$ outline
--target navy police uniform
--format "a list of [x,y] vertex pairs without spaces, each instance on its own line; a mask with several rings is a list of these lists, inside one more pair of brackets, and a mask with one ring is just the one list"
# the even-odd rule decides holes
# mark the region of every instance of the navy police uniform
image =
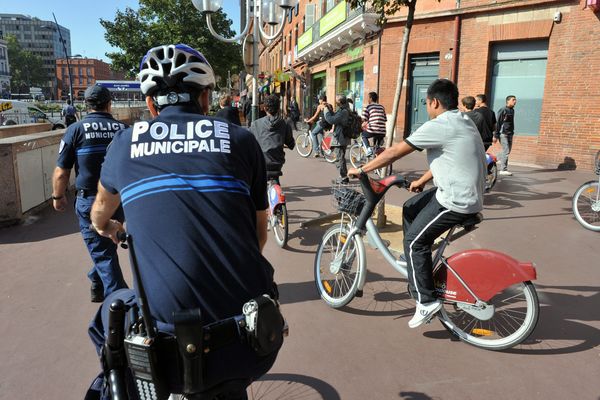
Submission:
[[[125,124],[114,119],[111,114],[103,112],[91,112],[83,120],[73,124],[68,128],[60,144],[57,166],[69,170],[75,167],[77,196],[75,206],[81,233],[94,265],[88,274],[93,286],[102,285],[104,289],[104,297],[118,289],[127,287],[122,274],[117,254],[117,246],[109,239],[101,236],[91,229],[90,212],[96,195],[101,166],[108,146],[111,142],[116,131],[126,128]],[[115,219],[123,220],[121,210],[115,215]]]
[[[272,265],[261,255],[256,229],[256,212],[267,208],[265,163],[261,148],[251,133],[245,129],[219,119],[198,114],[196,107],[188,103],[168,106],[154,120],[137,122],[131,128],[117,133],[106,156],[101,173],[101,183],[109,192],[120,195],[127,222],[127,229],[136,245],[136,255],[151,314],[160,332],[173,333],[173,311],[200,308],[205,324],[241,314],[243,303],[264,293],[276,295]],[[272,365],[278,352],[261,358],[248,345],[236,343],[206,355],[205,384],[207,388],[226,381],[239,381],[243,392],[251,380],[265,373]],[[90,334],[98,350],[103,343],[108,305],[114,296],[110,297],[90,327]],[[132,291],[124,290],[114,294],[131,303]]]

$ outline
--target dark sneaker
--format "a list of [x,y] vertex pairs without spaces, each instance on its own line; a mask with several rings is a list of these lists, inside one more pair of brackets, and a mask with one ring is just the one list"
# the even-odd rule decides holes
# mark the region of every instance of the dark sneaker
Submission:
[[102,284],[100,284],[92,283],[90,291],[91,293],[91,302],[96,303],[100,303],[104,301],[104,290]]

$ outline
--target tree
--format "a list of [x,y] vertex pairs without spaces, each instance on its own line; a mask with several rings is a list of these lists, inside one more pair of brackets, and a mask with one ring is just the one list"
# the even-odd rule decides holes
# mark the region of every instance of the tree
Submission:
[[43,67],[43,61],[41,57],[23,49],[17,40],[16,36],[12,35],[6,35],[7,47],[11,73],[11,82],[12,92],[17,91],[19,94],[33,86],[43,86],[48,80],[46,73]]
[[[402,83],[404,79],[404,74],[408,44],[411,30],[413,24],[416,2],[416,0],[348,0],[348,3],[354,8],[367,5],[368,2],[375,12],[381,15],[379,23],[384,27],[387,21],[387,17],[396,13],[404,6],[408,7],[407,19],[404,28],[400,54],[396,89],[393,104],[393,109],[391,119],[392,122],[391,127],[386,136],[386,147],[391,147],[393,142],[398,113],[400,99],[402,92]],[[386,220],[384,212],[385,204],[382,199],[377,211],[377,226],[380,228],[385,226]],[[391,174],[391,165],[386,170],[386,175]]]
[[[129,77],[134,77],[139,71],[139,65],[142,58],[149,49],[158,45],[184,43],[198,49],[207,59],[211,64],[216,75],[220,76],[220,84],[224,85],[227,75],[227,71],[238,72],[242,67],[241,46],[237,44],[222,43],[212,37],[207,27],[205,18],[193,7],[191,0],[172,0],[167,2],[163,0],[140,0],[139,10],[134,10],[128,7],[123,11],[117,10],[114,21],[100,19],[100,23],[106,30],[105,37],[109,44],[123,51],[105,54],[110,58],[115,69],[127,71]],[[234,33],[231,29],[232,21],[222,12],[214,13],[211,21],[216,31],[226,37],[232,37]]]

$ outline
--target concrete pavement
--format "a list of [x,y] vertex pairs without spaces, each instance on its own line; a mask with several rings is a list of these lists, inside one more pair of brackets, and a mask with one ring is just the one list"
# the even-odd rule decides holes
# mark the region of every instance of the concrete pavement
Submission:
[[[335,167],[319,159],[304,159],[289,151],[282,181],[288,202],[291,235],[288,249],[279,249],[271,238],[264,252],[276,270],[284,313],[290,324],[290,334],[271,373],[250,388],[251,398],[258,399],[549,399],[596,399],[600,398],[599,329],[600,280],[599,235],[579,227],[570,210],[570,198],[578,186],[594,176],[592,172],[540,170],[514,166],[515,176],[501,179],[492,193],[486,195],[484,214],[487,220],[477,229],[454,243],[447,254],[466,248],[492,248],[536,263],[538,272],[537,287],[542,309],[538,326],[526,344],[505,352],[484,351],[453,340],[437,320],[419,329],[408,329],[407,322],[415,308],[406,294],[406,283],[373,249],[367,252],[369,273],[364,295],[340,310],[330,309],[319,299],[314,286],[314,251],[326,226],[311,224],[301,229],[300,224],[332,212],[329,183],[336,175]],[[97,307],[89,302],[89,284],[85,275],[91,262],[78,232],[74,212],[60,214],[46,210],[23,225],[0,230],[0,357],[0,399],[81,399],[89,382],[100,369],[85,328]],[[415,176],[426,169],[424,154],[413,154],[395,164],[395,170]],[[387,198],[389,204],[399,205],[411,195],[406,191],[392,190]],[[121,253],[126,279],[131,282],[126,251]]]

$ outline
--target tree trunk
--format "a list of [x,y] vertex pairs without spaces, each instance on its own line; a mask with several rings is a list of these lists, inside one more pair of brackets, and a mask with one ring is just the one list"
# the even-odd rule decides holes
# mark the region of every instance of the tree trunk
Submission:
[[[393,104],[393,109],[391,119],[393,121],[387,133],[386,140],[386,148],[391,147],[394,141],[394,136],[400,100],[402,92],[404,77],[404,73],[406,61],[406,57],[410,34],[413,23],[416,3],[417,0],[408,1],[408,11],[407,18],[403,33],[397,78],[397,84]],[[376,212],[378,228],[382,228],[386,225],[385,206],[385,199],[382,199],[377,208]],[[386,167],[385,175],[390,175],[392,170],[392,165]]]

